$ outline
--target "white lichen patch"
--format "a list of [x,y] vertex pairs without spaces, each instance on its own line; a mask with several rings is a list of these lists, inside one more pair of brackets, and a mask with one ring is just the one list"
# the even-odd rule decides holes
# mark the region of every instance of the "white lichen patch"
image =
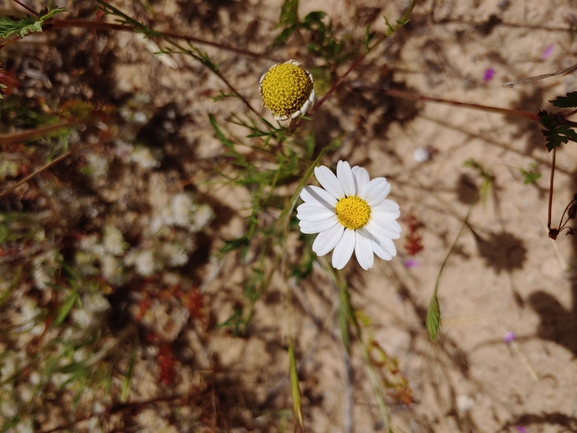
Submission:
[[153,250],[136,249],[132,249],[124,258],[124,264],[129,266],[133,266],[138,274],[144,277],[152,275],[157,269]]
[[167,303],[154,302],[143,317],[142,324],[166,341],[173,341],[181,331],[187,322],[190,315],[189,311],[175,302],[171,302],[172,305],[167,305]]
[[127,245],[123,237],[121,232],[115,227],[111,225],[106,225],[103,230],[103,245],[106,252],[113,255],[118,256],[123,254],[127,248]]

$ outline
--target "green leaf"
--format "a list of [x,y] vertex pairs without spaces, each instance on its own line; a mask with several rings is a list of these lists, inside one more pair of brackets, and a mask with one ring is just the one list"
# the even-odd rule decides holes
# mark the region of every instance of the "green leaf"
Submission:
[[367,24],[365,30],[365,39],[364,43],[365,47],[365,51],[368,51],[370,47],[370,43],[375,36],[376,34],[377,33],[373,31],[372,33],[370,30],[370,26],[371,25]]
[[326,14],[324,12],[320,11],[313,11],[306,16],[303,22],[303,25],[308,28],[308,27],[314,23],[317,24],[325,26],[324,25],[322,21]]
[[409,23],[411,21],[408,19],[404,19],[406,20],[398,19],[400,20],[396,20],[397,25],[399,26],[403,26]]
[[8,225],[2,224],[0,222],[0,242],[5,242],[8,237],[10,233],[10,229],[9,229]]
[[42,27],[44,23],[55,15],[68,10],[64,8],[56,8],[51,10],[45,10],[41,11],[38,17],[28,15],[22,18],[18,18],[13,16],[6,16],[0,17],[0,38],[7,38],[13,35],[17,35],[21,38],[30,33],[42,32]]
[[295,422],[299,428],[295,431],[305,431],[304,426],[303,414],[302,410],[301,395],[299,385],[299,381],[297,369],[297,365],[295,357],[293,344],[292,341],[292,337],[289,340],[289,354],[290,370],[291,388],[291,392],[293,403],[293,414]]
[[7,38],[15,34],[22,38],[29,33],[42,32],[42,21],[37,21],[35,17],[29,16],[19,19],[12,16],[0,17],[0,37]]
[[44,9],[40,11],[38,19],[42,21],[45,21],[52,18],[57,14],[60,13],[65,12],[68,10],[65,8],[54,8],[56,9],[47,10],[49,9]]
[[238,337],[241,326],[244,324],[243,311],[243,307],[233,308],[234,312],[228,319],[221,323],[216,324],[215,327],[216,329],[223,328],[230,328],[230,327],[234,328],[232,332],[234,337]]
[[221,130],[214,116],[210,115],[209,116],[209,120],[213,129],[214,129],[218,139],[226,146],[231,149],[234,145],[224,134]]
[[577,107],[577,91],[566,93],[566,96],[561,96],[549,101],[553,106],[561,108],[573,108]]
[[523,178],[523,183],[526,184],[535,184],[535,183],[541,176],[541,175],[537,170],[537,164],[534,162],[529,165],[529,166],[527,170],[520,168],[520,172],[524,179]]
[[87,367],[84,362],[72,362],[72,363],[65,365],[61,367],[56,371],[58,371],[65,374],[71,374],[75,376],[81,376],[86,374],[88,368]]
[[77,291],[73,291],[70,295],[60,307],[59,311],[54,323],[57,325],[61,324],[65,319],[76,302],[81,300]]
[[1,431],[2,433],[10,431],[12,431],[11,429],[17,425],[20,421],[21,419],[21,415],[17,414],[19,415],[16,415],[10,419],[6,420],[2,426],[2,430]]
[[286,43],[288,39],[296,29],[298,27],[294,26],[290,26],[290,27],[285,28],[275,39],[272,44],[273,47],[276,46]]
[[441,313],[436,292],[431,299],[427,310],[426,325],[431,340],[435,341],[439,332],[440,328]]
[[133,343],[131,353],[129,360],[128,369],[124,378],[121,391],[120,402],[124,403],[127,399],[129,394],[131,381],[134,375],[134,367],[136,363],[137,345]]
[[283,31],[274,39],[272,46],[276,46],[280,44],[285,43],[295,30],[297,30],[299,26],[298,12],[299,0],[285,0],[281,9],[281,13],[279,19],[279,23],[276,27],[284,27]]
[[344,285],[340,288],[339,297],[339,323],[341,332],[341,336],[345,350],[350,355],[350,343],[349,322],[355,321],[355,312],[353,307],[350,302],[350,297],[347,289]]
[[285,0],[281,9],[281,13],[279,19],[279,26],[283,25],[288,26],[298,25],[298,12],[299,0]]
[[216,102],[227,98],[234,97],[238,97],[238,95],[233,93],[226,93],[221,90],[219,95],[212,97],[213,102]]
[[223,254],[227,253],[231,251],[239,248],[248,246],[250,244],[250,240],[246,237],[242,237],[237,239],[225,241],[225,245],[221,248],[220,253]]
[[541,125],[546,129],[542,132],[546,139],[547,143],[546,148],[550,151],[564,143],[571,141],[577,142],[577,133],[572,128],[572,123],[568,121],[560,113],[550,113],[543,110],[538,113]]
[[393,26],[390,23],[387,17],[383,15],[387,28],[386,32],[385,32],[387,36],[389,36],[393,34],[395,30]]

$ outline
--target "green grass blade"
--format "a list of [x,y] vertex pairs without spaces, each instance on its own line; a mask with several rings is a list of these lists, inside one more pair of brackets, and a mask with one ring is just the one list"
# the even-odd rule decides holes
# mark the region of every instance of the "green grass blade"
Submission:
[[432,341],[435,341],[440,329],[441,319],[441,313],[436,292],[435,292],[432,297],[429,303],[427,311],[426,324],[427,330]]
[[295,426],[295,432],[305,432],[303,418],[301,396],[297,369],[292,338],[289,338],[289,352],[290,370],[291,392],[293,403],[293,410]]

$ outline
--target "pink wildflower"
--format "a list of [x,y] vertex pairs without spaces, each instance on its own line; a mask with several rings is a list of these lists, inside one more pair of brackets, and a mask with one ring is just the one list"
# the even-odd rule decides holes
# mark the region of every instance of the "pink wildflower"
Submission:
[[548,46],[547,47],[543,52],[542,57],[541,55],[542,60],[545,60],[549,58],[552,54],[554,49],[554,45],[552,44]]
[[516,339],[516,335],[511,331],[509,331],[505,334],[504,339],[505,343],[509,344],[510,343]]
[[486,69],[483,76],[483,80],[486,82],[491,81],[495,74],[495,70],[493,68],[489,68],[487,69]]

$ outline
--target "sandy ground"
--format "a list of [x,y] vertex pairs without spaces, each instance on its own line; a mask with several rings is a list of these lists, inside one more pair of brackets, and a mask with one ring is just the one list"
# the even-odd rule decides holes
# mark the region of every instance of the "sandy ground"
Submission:
[[[371,320],[364,330],[392,357],[396,358],[415,402],[405,406],[390,389],[385,391],[394,432],[576,432],[577,287],[575,283],[575,238],[562,235],[554,242],[547,237],[547,193],[551,161],[538,125],[529,121],[450,105],[388,97],[383,90],[391,88],[443,99],[536,112],[550,107],[548,100],[576,89],[574,73],[506,88],[501,85],[508,81],[556,71],[577,63],[574,38],[568,29],[577,19],[574,1],[495,1],[439,0],[423,2],[415,9],[410,22],[368,56],[303,128],[311,128],[319,144],[340,136],[343,145],[322,162],[334,166],[340,158],[365,167],[373,177],[385,176],[392,185],[391,197],[401,205],[403,234],[407,234],[410,215],[422,223],[423,251],[413,258],[403,248],[405,237],[396,242],[400,254],[391,262],[377,261],[374,268],[364,273],[353,260],[345,269],[355,307]],[[246,335],[238,338],[214,326],[230,317],[252,263],[233,252],[220,260],[208,260],[223,240],[243,234],[247,190],[219,186],[209,163],[224,151],[209,125],[208,112],[224,121],[228,114],[245,110],[238,100],[211,101],[225,86],[194,60],[174,55],[174,69],[157,60],[134,34],[100,35],[102,51],[113,50],[114,55],[104,69],[108,85],[99,90],[106,98],[120,100],[140,92],[149,95],[151,112],[158,116],[150,131],[166,130],[167,103],[172,132],[153,136],[173,162],[154,176],[145,172],[142,188],[155,179],[173,191],[191,184],[197,197],[211,205],[217,216],[197,241],[202,248],[186,277],[202,286],[209,313],[208,324],[183,324],[173,339],[178,349],[179,390],[201,383],[208,384],[197,406],[202,407],[206,431],[289,431],[291,403],[287,348],[289,332],[294,338],[307,432],[382,431],[383,425],[359,347],[354,344],[350,356],[343,349],[337,317],[338,295],[321,267],[298,287],[277,277],[257,305]],[[241,1],[195,2],[153,1],[155,27],[194,34],[268,54],[256,59],[210,47],[205,49],[238,90],[259,110],[258,78],[278,59],[296,58],[310,69],[323,63],[307,56],[295,37],[284,46],[265,51],[275,34],[281,1]],[[393,21],[409,2],[397,0],[388,2],[338,0],[327,11],[338,33],[348,31],[361,38],[367,18],[375,30],[384,31],[383,14]],[[439,299],[443,318],[440,339],[432,344],[425,329],[425,314],[441,265],[461,228],[482,181],[479,171],[463,165],[471,157],[495,179],[484,201],[477,201],[440,278]],[[554,225],[576,190],[577,149],[570,143],[558,152],[553,205]],[[130,398],[152,398],[168,390],[153,383],[143,348]],[[166,408],[153,406],[135,415],[134,428],[146,428],[147,419],[166,418],[177,431],[196,431],[168,416]],[[524,184],[519,168],[527,169],[534,162],[543,176],[533,185]],[[145,9],[129,2],[113,2],[131,15],[146,16]],[[326,7],[326,2],[302,1],[300,15]],[[432,156],[425,162],[414,161],[415,150],[428,147]],[[290,315],[285,295],[291,293]]]

